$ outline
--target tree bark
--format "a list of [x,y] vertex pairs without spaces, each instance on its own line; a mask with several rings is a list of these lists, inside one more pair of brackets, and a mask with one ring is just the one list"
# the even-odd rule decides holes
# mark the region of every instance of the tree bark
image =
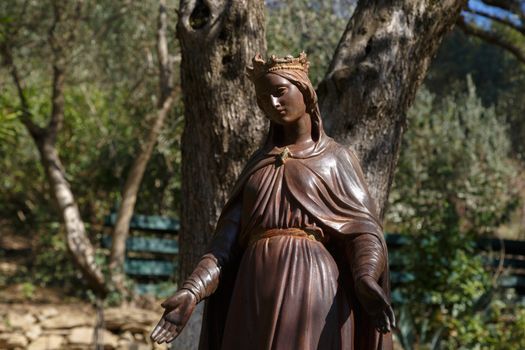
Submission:
[[182,0],[180,4],[180,16],[177,28],[182,51],[181,80],[185,110],[185,126],[182,139],[182,209],[180,243],[180,275],[183,279],[189,273],[204,250],[213,232],[218,217],[230,190],[249,154],[259,146],[265,123],[263,116],[256,104],[253,86],[245,74],[245,68],[257,52],[265,54],[264,14],[262,0],[211,1]]
[[108,291],[106,287],[104,276],[95,260],[95,251],[86,234],[85,226],[80,214],[79,209],[67,179],[55,145],[50,139],[49,134],[42,138],[35,139],[40,155],[42,164],[46,172],[48,181],[52,192],[63,220],[66,234],[66,240],[68,249],[72,255],[74,261],[81,271],[88,284],[97,295],[104,297]]
[[375,0],[373,1],[360,1],[342,37],[325,78],[321,83],[318,90],[321,112],[328,133],[340,142],[353,148],[361,160],[371,193],[376,200],[382,216],[385,212],[388,196],[393,179],[401,141],[406,125],[406,113],[414,98],[417,90],[424,78],[431,59],[435,54],[445,34],[449,32],[458,18],[461,10],[466,4],[466,0],[446,0],[442,1],[424,0],[386,1]]
[[[181,46],[181,81],[185,111],[185,126],[182,138],[182,196],[179,269],[180,280],[184,279],[192,270],[200,257],[213,233],[217,219],[232,187],[250,153],[257,148],[264,129],[265,121],[255,102],[254,88],[245,73],[245,68],[257,52],[265,54],[266,48],[264,29],[264,19],[263,0],[222,0],[218,1],[198,0],[181,0],[179,21],[177,26],[178,36]],[[182,334],[174,343],[172,349],[197,349],[202,315],[202,304],[196,311]]]
[[167,34],[167,17],[165,0],[159,0],[159,11],[157,29],[157,54],[159,70],[159,100],[158,109],[152,125],[144,143],[140,148],[138,153],[127,176],[125,184],[121,194],[121,203],[117,215],[115,226],[113,232],[113,238],[111,251],[110,266],[112,284],[121,294],[126,295],[124,266],[126,247],[126,241],[128,237],[130,223],[136,203],[138,192],[148,163],[150,159],[166,118],[169,114],[174,100],[173,94],[172,77],[172,60],[169,56]]

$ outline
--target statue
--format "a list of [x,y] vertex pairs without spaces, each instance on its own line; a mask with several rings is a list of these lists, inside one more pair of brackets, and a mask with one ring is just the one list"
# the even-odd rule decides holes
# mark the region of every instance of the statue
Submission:
[[391,331],[395,324],[394,314],[390,304],[387,250],[376,208],[368,192],[359,162],[352,151],[336,142],[324,133],[315,91],[307,75],[309,63],[303,52],[299,57],[271,58],[267,63],[257,54],[248,72],[255,86],[258,105],[271,122],[265,144],[253,154],[240,176],[219,219],[214,237],[207,251],[180,290],[161,305],[166,309],[151,336],[152,340],[160,343],[173,341],[184,327],[197,303],[207,298],[199,349],[245,350],[250,349],[358,349],[362,350],[392,349]]

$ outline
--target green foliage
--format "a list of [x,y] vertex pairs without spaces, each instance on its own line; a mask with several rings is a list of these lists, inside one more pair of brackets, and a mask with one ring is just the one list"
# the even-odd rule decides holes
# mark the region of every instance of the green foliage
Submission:
[[303,49],[308,55],[311,63],[309,75],[314,85],[318,84],[324,76],[338,43],[355,5],[355,1],[344,1],[345,8],[337,7],[335,2],[323,0],[319,1],[299,0],[298,1],[270,3],[268,7],[267,20],[267,31],[268,53],[282,56],[291,54],[297,56]]
[[[0,157],[4,157],[6,156],[5,152],[7,144],[12,144],[16,143],[18,135],[21,133],[21,126],[18,120],[19,116],[18,113],[9,111],[4,107],[4,110],[0,111]],[[6,98],[4,96],[0,96],[0,99]]]
[[23,295],[26,299],[32,299],[34,295],[36,288],[36,286],[32,283],[28,282],[24,282],[22,285],[21,291]]
[[[119,194],[129,168],[144,136],[157,103],[154,96],[158,88],[155,60],[155,35],[157,2],[134,3],[109,1],[90,1],[83,3],[85,15],[77,27],[62,26],[56,30],[60,37],[74,31],[75,40],[69,49],[73,54],[68,65],[65,93],[65,114],[64,127],[59,136],[58,149],[85,221],[89,223],[101,222],[102,218],[119,199]],[[0,216],[12,221],[13,225],[57,220],[55,214],[46,203],[50,201],[37,150],[22,124],[17,119],[20,109],[18,95],[8,71],[0,70],[0,78],[6,83],[0,98],[0,155],[0,168],[8,170],[0,183]],[[49,54],[46,39],[53,14],[47,1],[33,2],[16,1],[1,4],[0,32],[7,33],[16,30],[12,51],[24,84],[24,91],[35,123],[46,125],[50,112],[51,80]],[[179,99],[168,121],[146,172],[137,207],[137,212],[177,216],[179,180],[181,117],[183,111]],[[170,48],[176,52],[177,43],[171,35]],[[26,21],[17,20],[24,10]],[[17,212],[21,212],[25,219],[20,222]]]
[[[406,133],[396,179],[397,186],[393,191],[391,200],[392,210],[390,216],[391,222],[399,224],[401,228],[415,228],[419,231],[424,227],[431,227],[436,232],[444,232],[454,226],[455,231],[481,234],[490,233],[508,218],[509,211],[516,205],[516,195],[509,186],[517,172],[517,168],[508,157],[509,146],[504,119],[495,115],[494,108],[484,108],[477,96],[472,82],[468,80],[468,93],[443,98],[440,102],[429,91],[421,90],[409,114],[410,124]],[[443,219],[441,223],[436,223],[436,218]],[[416,210],[421,215],[413,215]]]
[[525,82],[525,66],[517,61],[512,55],[498,47],[484,42],[477,38],[468,36],[458,29],[452,32],[444,41],[439,50],[436,58],[430,68],[426,80],[426,85],[430,91],[441,96],[447,95],[452,85],[463,89],[466,88],[466,76],[471,75],[479,96],[485,106],[497,104],[502,94],[508,91],[515,91],[522,89]]
[[[76,2],[57,3],[64,9],[63,21],[56,29],[57,38],[66,54],[65,117],[63,128],[59,134],[57,148],[91,240],[96,246],[103,219],[119,201],[121,188],[157,107],[158,75],[156,61],[156,41],[157,1],[136,2],[103,0],[95,1],[78,2],[81,15],[74,26]],[[35,144],[18,118],[21,110],[19,96],[9,71],[3,67],[0,71],[0,79],[3,83],[0,99],[0,167],[3,176],[0,182],[0,218],[3,226],[13,233],[34,238],[35,262],[17,276],[17,282],[30,281],[36,285],[80,285],[78,273],[72,263],[65,245],[64,234],[56,227],[49,231],[49,223],[59,220]],[[43,126],[48,123],[51,109],[51,89],[52,77],[51,54],[47,37],[54,16],[50,1],[16,1],[0,2],[0,40],[6,40],[13,53],[13,60],[17,66],[32,118],[35,123]],[[136,213],[178,216],[180,185],[180,137],[182,130],[182,102],[178,97],[147,168],[138,197]],[[174,35],[168,35],[170,52],[175,55],[179,47]],[[168,1],[169,12],[172,17],[169,30],[173,33],[176,22],[173,9],[173,1]]]
[[[525,160],[525,144],[522,140],[525,136],[525,103],[522,97],[525,86],[525,65],[520,62],[508,52],[474,37],[467,36],[458,29],[453,31],[444,41],[440,48],[437,56],[430,68],[426,80],[426,85],[432,93],[445,97],[453,86],[462,89],[466,88],[466,76],[471,75],[479,96],[485,106],[494,105],[501,115],[506,116],[506,122],[510,126],[508,131],[512,144],[512,157]],[[491,30],[519,47],[525,45],[521,34],[494,22]]]
[[[490,234],[507,219],[517,203],[517,196],[511,185],[518,169],[508,157],[509,146],[503,117],[496,116],[495,109],[484,107],[477,96],[472,80],[467,78],[467,92],[457,92],[440,100],[424,88],[420,91],[409,114],[409,126],[405,135],[394,186],[390,199],[390,210],[386,217],[392,229],[407,233],[408,245],[402,252],[403,265],[411,278],[396,291],[401,300],[400,324],[401,338],[406,349],[417,347],[427,348],[474,349],[497,349],[488,345],[493,338],[499,341],[506,337],[505,333],[485,330],[496,321],[485,308],[486,300],[492,292],[489,273],[485,270],[482,259],[474,250],[474,239],[480,235]],[[489,303],[490,310],[496,306]]]

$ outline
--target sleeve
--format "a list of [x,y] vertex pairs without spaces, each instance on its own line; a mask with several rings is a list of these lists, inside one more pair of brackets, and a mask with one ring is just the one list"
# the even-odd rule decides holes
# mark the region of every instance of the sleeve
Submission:
[[374,278],[377,282],[385,270],[386,263],[386,259],[382,243],[379,240],[376,236],[369,234],[362,234],[352,239],[349,239],[346,243],[346,250],[354,282],[366,276]]
[[227,206],[226,206],[223,213],[219,219],[217,224],[216,231],[208,248],[207,253],[213,255],[217,260],[218,265],[222,267],[228,264],[236,253],[238,249],[237,245],[237,241],[240,225],[242,206],[241,201],[237,201]]
[[239,202],[225,207],[224,211],[219,220],[217,225],[216,232],[206,253],[201,259],[192,273],[182,284],[182,288],[188,290],[196,297],[197,303],[213,294],[218,286],[222,267],[228,264],[234,254],[239,227],[241,212],[241,203]]
[[381,242],[382,236],[382,228],[378,218],[377,208],[369,192],[359,160],[352,150],[346,148],[346,153],[350,161],[351,166],[355,174],[356,183],[359,184],[353,192],[362,191],[361,201],[362,206],[366,208],[369,214],[369,218],[367,221],[371,223],[375,228],[372,233],[366,231],[361,234],[356,235],[354,238],[347,240],[346,247],[347,254],[354,282],[366,276],[373,277],[377,282],[385,270],[386,264],[386,258],[385,245]]

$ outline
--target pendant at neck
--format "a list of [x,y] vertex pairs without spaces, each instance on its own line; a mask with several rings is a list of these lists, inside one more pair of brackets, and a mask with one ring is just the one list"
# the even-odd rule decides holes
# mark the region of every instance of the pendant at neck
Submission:
[[288,158],[292,155],[288,147],[285,147],[283,151],[277,155],[276,156],[276,166],[278,167],[284,164]]

